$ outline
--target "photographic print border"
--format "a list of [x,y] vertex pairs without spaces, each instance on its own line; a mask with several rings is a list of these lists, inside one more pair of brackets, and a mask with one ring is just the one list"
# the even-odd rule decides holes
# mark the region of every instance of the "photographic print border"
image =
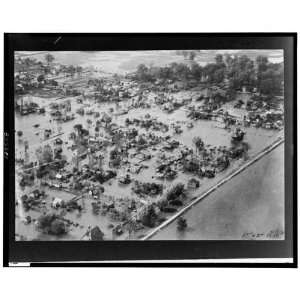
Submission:
[[[74,262],[83,262],[79,266],[146,266],[193,267],[198,266],[221,267],[297,267],[297,156],[297,131],[296,127],[297,97],[296,83],[297,75],[296,70],[297,60],[296,56],[297,38],[296,33],[163,33],[132,33],[128,34],[114,33],[100,34],[92,33],[56,33],[12,34],[6,33],[4,37],[4,164],[4,263],[7,267],[9,262],[30,262],[36,266],[46,265],[53,266],[61,265],[74,266]],[[174,241],[106,241],[102,242],[58,241],[15,241],[14,237],[15,229],[15,211],[14,200],[15,196],[14,131],[14,109],[13,105],[14,93],[14,51],[83,51],[134,50],[176,50],[179,49],[284,49],[285,128],[285,240],[281,241]],[[290,263],[189,263],[184,260],[211,259],[231,259],[234,258],[294,258]]]

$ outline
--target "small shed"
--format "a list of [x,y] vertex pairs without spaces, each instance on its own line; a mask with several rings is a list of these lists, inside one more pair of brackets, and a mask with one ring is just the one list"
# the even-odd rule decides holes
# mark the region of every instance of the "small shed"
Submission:
[[57,208],[61,207],[64,203],[64,202],[61,198],[55,197],[52,202],[52,206],[53,208]]
[[63,178],[62,174],[57,173],[55,177],[57,179],[61,180]]

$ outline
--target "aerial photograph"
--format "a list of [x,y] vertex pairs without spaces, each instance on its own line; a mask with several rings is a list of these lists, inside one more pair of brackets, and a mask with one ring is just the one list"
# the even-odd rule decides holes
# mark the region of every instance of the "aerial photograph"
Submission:
[[15,241],[47,241],[198,240],[281,240],[285,239],[284,198],[284,58],[282,49],[267,49],[177,50],[134,51],[15,51],[14,56],[15,179]]

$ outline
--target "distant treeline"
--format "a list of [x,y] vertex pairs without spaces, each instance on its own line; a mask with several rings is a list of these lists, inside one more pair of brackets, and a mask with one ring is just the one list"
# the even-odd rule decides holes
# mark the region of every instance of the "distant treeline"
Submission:
[[24,58],[16,58],[15,61],[15,72],[34,72],[38,75],[37,76],[41,74],[46,75],[55,72],[57,75],[61,73],[67,73],[71,76],[72,76],[76,73],[82,73],[83,71],[83,67],[79,66],[69,65],[64,65],[60,64],[55,66],[51,64],[56,60],[54,56],[50,54],[46,54],[44,58],[46,62],[38,61],[37,59],[28,57]]
[[273,63],[269,62],[268,58],[264,56],[258,56],[255,61],[251,60],[248,56],[244,55],[240,56],[234,55],[224,55],[218,54],[215,58],[215,62],[206,64],[204,67],[200,65],[194,60],[194,56],[189,58],[186,63],[173,63],[164,67],[151,66],[149,67],[143,64],[139,65],[135,73],[135,79],[139,81],[148,82],[154,82],[158,79],[164,81],[166,80],[179,81],[193,80],[217,85],[222,84],[228,84],[228,88],[234,90],[239,90],[245,87],[249,90],[257,89],[261,94],[270,95],[276,95],[281,94],[283,85],[283,63]]

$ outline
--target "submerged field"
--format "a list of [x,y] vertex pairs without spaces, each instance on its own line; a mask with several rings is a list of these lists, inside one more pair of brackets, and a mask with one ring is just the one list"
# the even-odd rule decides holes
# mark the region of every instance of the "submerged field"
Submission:
[[188,228],[184,231],[178,231],[176,222],[172,223],[150,238],[156,240],[220,240],[251,239],[255,240],[266,239],[284,239],[284,144],[282,144],[273,150],[230,181],[197,204],[182,216],[187,220]]
[[[87,100],[80,104],[76,103],[76,97],[71,97],[72,110],[74,114],[79,107],[84,107],[100,113],[107,112],[113,107],[112,120],[119,126],[124,126],[125,119],[143,117],[147,113],[158,120],[169,125],[176,122],[182,126],[183,132],[179,134],[172,134],[173,139],[188,147],[193,148],[193,138],[200,135],[204,142],[214,147],[225,146],[229,147],[231,143],[231,137],[234,127],[228,130],[224,128],[223,122],[215,121],[199,120],[193,122],[194,128],[187,128],[186,124],[190,121],[186,116],[186,108],[182,107],[171,114],[163,111],[154,104],[149,108],[134,108],[124,115],[118,115],[118,112],[130,106],[130,100],[117,104],[102,104],[96,103],[92,100]],[[68,234],[60,236],[53,236],[41,233],[36,230],[34,223],[24,224],[23,219],[25,215],[29,215],[33,218],[37,218],[41,212],[31,211],[26,214],[20,204],[17,208],[16,229],[17,233],[30,239],[80,239],[84,234],[89,226],[94,226],[98,225],[105,234],[105,238],[110,239],[115,238],[119,239],[138,238],[147,233],[146,228],[129,237],[125,232],[119,237],[112,236],[111,223],[115,226],[120,222],[115,222],[107,216],[95,215],[92,210],[92,199],[87,195],[83,195],[81,201],[84,209],[80,212],[67,212],[65,217],[77,224]],[[42,134],[44,129],[51,128],[54,133],[60,134],[59,136],[64,142],[62,146],[63,152],[69,159],[73,154],[69,148],[70,142],[68,137],[75,124],[81,123],[90,130],[90,135],[94,135],[94,125],[96,120],[92,117],[86,115],[82,116],[77,115],[75,120],[64,123],[55,122],[49,114],[49,105],[54,99],[33,98],[31,99],[46,106],[46,115],[16,116],[16,131],[22,130],[26,139],[30,141],[29,151],[28,152],[30,159],[35,159],[35,150],[42,144],[54,144],[54,138],[45,141]],[[157,157],[163,142],[149,150],[154,155],[150,160],[143,162],[147,169],[142,169],[139,174],[131,174],[132,179],[162,183],[165,191],[179,182],[186,184],[194,175],[179,172],[175,180],[162,180],[156,178]],[[250,157],[257,153],[282,134],[277,131],[249,127],[245,129],[246,133],[245,140],[250,146],[248,153]],[[115,177],[103,184],[104,190],[104,196],[140,198],[131,191],[131,184],[126,186],[119,184]],[[189,198],[199,195],[235,168],[244,163],[244,159],[240,159],[232,164],[228,169],[211,179],[203,178],[199,188],[189,192]],[[49,195],[46,199],[47,204],[43,211],[58,211],[51,208],[51,203],[54,196],[64,199],[72,198],[76,195],[45,187],[45,192]],[[23,156],[23,139],[16,138],[16,156]],[[17,189],[17,199],[19,199],[22,193],[28,193],[33,187],[27,188],[23,190]],[[200,92],[178,92],[177,97],[182,97],[199,93]],[[156,201],[161,196],[141,198],[142,202]],[[126,166],[117,170],[119,174],[126,173]],[[166,136],[162,132],[155,132],[156,135]],[[79,163],[82,164],[88,163],[87,158]],[[149,94],[149,104],[154,95]],[[34,124],[40,124],[39,128],[33,128]],[[87,123],[88,119],[92,119],[92,123]],[[107,157],[110,148],[105,151]],[[34,186],[39,187],[38,180]],[[70,169],[71,164],[65,168]],[[140,163],[137,159],[134,163]],[[138,131],[143,132],[144,128]]]

